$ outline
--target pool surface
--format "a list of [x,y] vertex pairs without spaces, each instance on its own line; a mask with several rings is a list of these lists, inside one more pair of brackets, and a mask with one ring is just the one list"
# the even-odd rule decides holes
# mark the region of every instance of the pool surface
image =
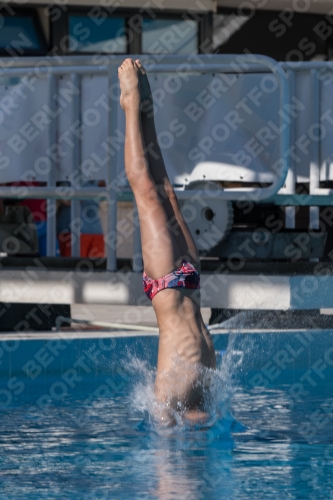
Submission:
[[333,332],[327,331],[282,333],[245,333],[213,336],[216,349],[223,351],[230,341],[216,376],[215,421],[210,428],[189,429],[182,425],[167,431],[159,428],[150,420],[149,409],[157,350],[157,337],[77,340],[26,340],[1,342],[0,437],[0,499],[189,499],[333,499]]

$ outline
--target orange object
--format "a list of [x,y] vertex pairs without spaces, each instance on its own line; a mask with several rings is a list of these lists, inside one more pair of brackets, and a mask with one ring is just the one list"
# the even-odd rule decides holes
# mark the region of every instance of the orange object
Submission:
[[[80,257],[105,257],[104,237],[103,234],[80,234]],[[71,233],[67,232],[63,232],[58,235],[59,244],[60,250],[60,255],[63,257],[71,257]]]

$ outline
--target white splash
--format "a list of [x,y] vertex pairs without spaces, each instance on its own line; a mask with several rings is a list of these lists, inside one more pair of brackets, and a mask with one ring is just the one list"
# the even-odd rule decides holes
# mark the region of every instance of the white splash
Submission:
[[[230,414],[229,410],[230,406],[230,401],[235,389],[233,379],[233,373],[238,370],[242,363],[242,353],[232,347],[234,343],[231,339],[229,347],[215,370],[202,368],[202,377],[209,389],[204,394],[204,411],[208,413],[209,417],[205,424],[195,425],[196,429],[210,427],[218,421],[223,421],[226,428],[230,428],[233,418]],[[154,389],[154,382],[156,374],[156,368],[149,365],[146,361],[129,354],[126,360],[127,371],[131,373],[133,382],[129,397],[129,403],[134,411],[142,414],[144,422],[150,426],[159,433],[163,428],[170,428],[170,418],[164,427],[159,418],[159,423],[154,416],[163,413],[166,409],[165,405],[156,400]],[[174,432],[175,428],[179,430],[187,429],[191,427],[184,417],[185,412],[180,405],[176,412],[167,408],[168,414],[172,413],[173,423],[172,427]]]

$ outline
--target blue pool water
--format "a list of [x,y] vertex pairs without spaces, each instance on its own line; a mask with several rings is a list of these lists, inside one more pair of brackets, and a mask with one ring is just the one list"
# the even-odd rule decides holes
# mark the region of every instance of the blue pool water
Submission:
[[[0,347],[1,388],[0,393],[0,499],[189,499],[333,499],[333,333],[328,331],[283,333],[241,334],[230,336],[228,348],[214,381],[217,388],[214,404],[217,413],[215,421],[209,428],[189,429],[182,425],[167,431],[159,428],[150,420],[149,409],[157,350],[157,338],[76,340],[1,342]],[[227,336],[215,335],[214,340],[217,350],[225,350],[228,340]]]

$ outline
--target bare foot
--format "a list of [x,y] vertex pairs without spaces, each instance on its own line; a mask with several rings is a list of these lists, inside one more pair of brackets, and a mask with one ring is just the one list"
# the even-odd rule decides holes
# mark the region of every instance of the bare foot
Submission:
[[140,95],[139,76],[139,72],[138,68],[132,59],[127,58],[118,69],[118,76],[120,83],[121,93],[120,100],[120,104],[123,110],[126,111],[129,109],[140,109]]

